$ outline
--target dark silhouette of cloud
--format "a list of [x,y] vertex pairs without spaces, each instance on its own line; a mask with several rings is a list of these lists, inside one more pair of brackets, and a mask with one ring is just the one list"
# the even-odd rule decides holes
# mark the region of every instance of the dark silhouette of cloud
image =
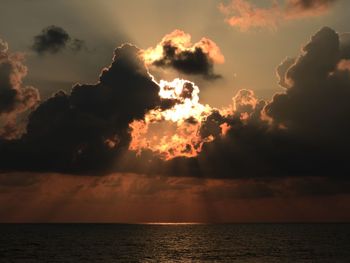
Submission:
[[287,83],[286,74],[286,73],[289,69],[295,62],[295,58],[290,58],[288,57],[277,67],[276,72],[279,79],[279,80],[278,84],[282,87],[286,88],[290,85]]
[[307,10],[316,9],[321,7],[328,8],[333,4],[339,0],[289,0],[287,1],[288,5],[288,8],[293,8],[301,10]]
[[[147,111],[161,107],[169,107],[177,101],[162,101],[158,95],[159,87],[152,79],[148,73],[138,49],[130,45],[124,45],[116,50],[112,65],[102,72],[98,83],[93,85],[76,85],[70,95],[60,92],[39,106],[30,116],[26,134],[21,139],[9,141],[3,139],[0,143],[0,152],[3,157],[0,167],[3,171],[23,170],[28,171],[43,171],[85,174],[102,174],[115,171],[148,174],[161,174],[173,176],[190,176],[194,177],[258,179],[296,177],[332,178],[346,183],[349,172],[348,159],[350,124],[350,70],[347,66],[348,61],[344,52],[348,48],[333,29],[325,27],[315,34],[304,47],[301,54],[297,58],[284,61],[277,69],[280,83],[284,91],[275,95],[272,100],[268,102],[257,99],[251,90],[241,90],[233,99],[234,111],[224,114],[216,109],[202,124],[199,135],[204,141],[202,149],[196,157],[177,157],[167,161],[149,150],[144,150],[139,155],[127,149],[131,141],[129,126],[132,120],[142,120]],[[309,188],[315,182],[315,187],[319,187],[318,183],[312,180],[305,186],[295,186],[299,189]],[[320,192],[336,192],[338,183],[333,183],[334,187],[326,188]],[[262,195],[275,194],[269,189],[261,189]],[[191,89],[190,85],[183,96],[188,98]],[[188,124],[199,125],[188,119]]]
[[200,47],[196,47],[194,51],[183,51],[177,52],[178,48],[169,44],[165,44],[163,47],[163,57],[160,59],[153,62],[153,65],[160,67],[172,67],[180,72],[187,74],[198,75],[202,75],[206,78],[211,79],[216,79],[222,77],[219,75],[214,73],[213,68],[214,64],[212,59],[205,53],[203,51]]
[[[254,94],[246,90],[240,91],[236,98],[236,111],[228,115],[223,115],[215,110],[201,126],[201,137],[206,138],[213,135],[214,141],[204,143],[202,151],[194,158],[178,157],[166,162],[154,159],[150,153],[146,152],[142,155],[139,170],[147,171],[144,163],[155,162],[154,169],[148,169],[150,174],[159,173],[170,174],[174,176],[189,176],[227,178],[257,178],[299,176],[321,176],[345,179],[349,172],[347,152],[350,146],[350,140],[348,135],[350,131],[350,67],[343,66],[345,59],[341,46],[338,34],[332,29],[325,27],[315,34],[304,48],[302,53],[298,58],[287,60],[277,69],[281,85],[286,89],[283,93],[276,94],[270,102],[259,101],[253,98]],[[224,137],[222,131],[222,124],[226,124],[228,128]]]
[[350,59],[350,33],[342,33],[344,34],[340,34],[340,42],[341,56],[345,59]]
[[180,30],[176,30],[164,36],[160,43],[154,48],[150,48],[142,53],[147,64],[153,65],[157,67],[166,68],[172,68],[181,73],[189,75],[200,75],[207,79],[216,79],[221,77],[220,75],[214,73],[214,63],[224,63],[224,58],[218,46],[211,40],[207,38],[203,38],[198,42],[194,44],[191,43],[191,36]]
[[4,140],[0,141],[1,154],[4,158],[0,169],[17,170],[54,171],[80,173],[93,173],[97,171],[108,171],[111,164],[119,154],[127,149],[130,141],[129,124],[133,119],[142,119],[146,111],[159,107],[166,107],[172,103],[167,100],[161,100],[158,95],[159,87],[151,78],[146,69],[143,61],[138,57],[139,49],[131,45],[124,45],[116,49],[112,65],[102,71],[98,83],[90,85],[77,84],[72,90],[70,95],[60,91],[43,103],[34,111],[30,114],[26,133],[18,140],[8,141]]
[[45,28],[41,32],[41,33],[34,37],[34,42],[31,49],[41,55],[47,53],[55,54],[67,48],[75,52],[82,50],[87,48],[84,41],[79,39],[73,38],[69,35],[67,31],[60,27],[52,25]]
[[[269,117],[271,122],[269,125],[261,121],[244,124],[236,119],[230,120],[231,126],[227,137],[208,145],[206,149],[210,157],[206,156],[206,150],[200,158],[204,158],[206,162],[212,162],[213,158],[221,158],[225,160],[214,166],[212,173],[217,172],[214,168],[229,166],[223,171],[231,171],[233,177],[236,170],[244,174],[250,174],[254,176],[271,175],[306,175],[345,176],[348,172],[347,150],[350,145],[350,140],[348,135],[350,131],[350,106],[348,102],[350,98],[350,70],[342,70],[337,67],[343,59],[338,34],[332,29],[325,27],[315,34],[303,49],[303,53],[295,60],[286,60],[278,70],[282,84],[286,89],[285,93],[276,94],[271,101],[264,108],[263,113]],[[229,156],[228,160],[222,156]]]
[[[343,59],[340,47],[339,36],[336,32],[329,28],[322,28],[302,50],[306,53],[298,57],[295,63],[284,73],[289,85],[285,93],[276,94],[271,103],[267,105],[266,110],[267,115],[271,117],[276,124],[285,126],[290,131],[292,130],[299,133],[303,136],[307,134],[311,137],[327,136],[329,139],[337,137],[336,134],[346,130],[350,129],[350,125],[345,121],[349,115],[350,109],[348,102],[350,93],[349,86],[350,85],[348,72],[337,69],[339,63]],[[335,127],[340,128],[341,125],[346,125],[340,130],[336,130]]]
[[299,198],[305,196],[328,196],[344,194],[349,194],[350,192],[349,185],[350,187],[350,181],[334,180],[322,177],[307,177],[297,178],[277,178],[261,180],[256,180],[252,179],[248,180],[244,179],[239,180],[224,180],[225,183],[204,189],[199,192],[199,194],[204,194],[207,198],[211,198],[218,201],[237,199],[256,199],[280,197],[289,198]]

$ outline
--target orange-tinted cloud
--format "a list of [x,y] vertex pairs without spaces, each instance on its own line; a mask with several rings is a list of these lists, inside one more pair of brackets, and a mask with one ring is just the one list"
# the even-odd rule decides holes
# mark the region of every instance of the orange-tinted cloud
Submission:
[[347,150],[349,143],[348,133],[350,129],[349,122],[349,93],[350,81],[347,60],[344,51],[346,47],[342,45],[338,33],[327,27],[318,31],[304,47],[300,55],[295,59],[286,59],[277,70],[280,85],[284,88],[284,92],[277,93],[270,102],[259,101],[250,90],[241,90],[234,98],[232,110],[213,109],[210,115],[206,116],[200,124],[200,134],[202,138],[211,138],[210,142],[205,142],[194,158],[184,158],[180,155],[164,163],[158,163],[150,173],[162,173],[170,175],[221,177],[235,178],[246,177],[250,178],[263,177],[298,176],[303,175],[344,177],[348,172]]
[[161,174],[169,176],[178,176],[228,178],[264,178],[294,176],[326,176],[331,174],[338,179],[348,173],[348,162],[346,153],[349,145],[348,135],[350,128],[347,121],[349,117],[349,72],[343,65],[348,56],[348,46],[333,29],[325,27],[314,35],[297,58],[282,63],[278,71],[280,83],[285,89],[283,93],[275,94],[271,102],[259,101],[251,90],[240,90],[233,100],[233,105],[222,109],[216,109],[201,103],[198,96],[199,88],[192,82],[175,78],[174,82],[158,81],[152,77],[140,56],[141,50],[131,45],[124,45],[116,50],[112,65],[103,71],[99,82],[94,85],[76,85],[70,95],[60,92],[39,106],[31,115],[26,135],[16,141],[0,140],[0,150],[3,160],[0,164],[2,171],[14,170],[106,174],[113,172],[132,172],[142,174]]
[[141,55],[148,66],[151,66],[165,68],[172,68],[181,73],[189,75],[201,75],[209,79],[215,79],[220,77],[220,75],[215,74],[213,67],[215,63],[219,64],[224,63],[224,57],[220,49],[216,43],[210,39],[204,37],[198,42],[193,44],[191,41],[191,35],[179,30],[176,30],[164,36],[160,42],[155,47],[151,47],[145,50],[141,51]]
[[350,71],[350,60],[342,60],[338,63],[337,68],[342,71],[348,70],[346,71]]
[[276,30],[279,25],[284,22],[290,20],[295,20],[309,17],[313,17],[323,15],[327,13],[336,1],[337,0],[285,0],[284,6],[275,0],[271,0],[271,7],[258,7],[246,0],[233,0],[227,4],[220,3],[219,7],[220,11],[226,16],[225,20],[230,26],[239,28],[242,31],[247,31],[251,29],[255,29],[266,28],[272,30]]
[[212,141],[217,137],[224,136],[230,128],[228,121],[224,118],[237,118],[244,122],[260,118],[260,112],[265,104],[264,102],[258,100],[252,90],[240,89],[233,98],[233,103],[225,108],[219,109],[214,108],[209,105],[200,103],[199,92],[199,87],[194,83],[187,80],[180,79],[176,79],[170,82],[162,80],[158,83],[160,89],[159,94],[162,99],[170,99],[176,102],[173,106],[165,110],[159,108],[151,110],[146,113],[143,120],[135,120],[130,124],[131,132],[131,140],[129,150],[136,151],[139,156],[144,151],[151,151],[162,159],[167,160],[179,157],[196,157],[202,150],[203,145]]
[[31,86],[27,86],[23,85],[22,80],[27,74],[27,68],[24,64],[24,54],[18,53],[12,53],[8,51],[8,44],[0,39],[0,137],[11,139],[19,137],[25,130],[24,124],[17,121],[21,114],[31,109],[39,102],[40,98],[38,90]]
[[232,0],[230,4],[225,5],[221,3],[219,7],[220,10],[226,17],[225,21],[232,27],[238,27],[242,31],[246,31],[252,28],[265,28],[276,29],[281,19],[281,14],[279,5],[275,1],[271,7],[267,8],[259,8],[249,2],[245,0]]
[[135,121],[130,124],[132,131],[130,149],[139,153],[143,150],[150,150],[168,160],[172,158],[181,156],[192,157],[197,155],[201,150],[203,143],[210,141],[210,138],[202,138],[199,133],[202,122],[211,114],[212,108],[208,105],[204,105],[199,102],[199,88],[192,82],[180,79],[176,79],[171,82],[161,80],[159,84],[160,89],[159,94],[161,98],[170,99],[177,101],[171,108],[165,110],[157,109],[149,111],[145,116],[144,120]]

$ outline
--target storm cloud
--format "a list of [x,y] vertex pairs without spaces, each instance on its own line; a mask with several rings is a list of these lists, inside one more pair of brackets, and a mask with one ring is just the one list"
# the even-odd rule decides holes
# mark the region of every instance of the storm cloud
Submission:
[[[156,169],[150,170],[150,174],[158,172],[175,176],[192,176],[218,178],[248,178],[321,176],[325,177],[346,179],[349,172],[347,152],[350,146],[350,140],[348,135],[350,131],[350,68],[343,65],[349,61],[344,58],[344,44],[340,41],[339,34],[326,26],[315,34],[303,48],[301,55],[294,59],[286,59],[277,70],[280,84],[286,90],[275,95],[270,102],[260,101],[254,97],[254,93],[244,90],[233,98],[236,105],[234,112],[226,115],[214,110],[201,126],[201,135],[204,139],[211,136],[215,139],[204,143],[203,150],[194,158],[178,157],[166,162],[153,159]],[[143,164],[152,161],[152,156],[146,151],[143,156],[144,161],[140,163],[140,170],[147,171]],[[225,124],[225,132],[222,131]]]
[[126,150],[130,142],[129,123],[135,119],[142,119],[145,113],[149,110],[159,107],[165,108],[172,103],[168,100],[161,100],[158,95],[159,87],[151,78],[146,69],[143,61],[138,57],[139,49],[134,46],[126,44],[116,49],[112,64],[101,72],[99,80],[96,84],[86,85],[77,84],[72,89],[71,94],[60,91],[44,102],[34,111],[30,114],[26,133],[20,139],[8,141],[4,140],[0,141],[1,156],[5,157],[1,163],[1,169],[14,170],[57,171],[79,173],[83,172],[90,173],[108,171],[110,165],[120,153]]
[[284,69],[279,68],[279,72],[285,92],[277,94],[272,99],[264,108],[262,113],[268,121],[265,123],[261,121],[245,124],[233,119],[229,123],[232,128],[228,132],[228,136],[207,147],[210,157],[208,159],[204,151],[203,156],[207,162],[216,156],[231,156],[227,159],[214,167],[226,167],[225,171],[231,171],[232,175],[241,167],[241,174],[252,174],[258,177],[264,174],[286,175],[304,175],[345,176],[348,171],[347,149],[350,145],[349,135],[350,129],[350,74],[349,70],[339,68],[339,63],[344,60],[338,33],[329,28],[325,27],[315,34],[308,44],[304,46],[302,54],[294,61],[290,59],[282,63]]
[[[26,133],[21,139],[9,141],[3,139],[0,143],[0,152],[4,161],[0,166],[3,171],[23,170],[28,171],[43,171],[85,174],[106,174],[114,171],[196,177],[257,179],[283,177],[324,177],[345,179],[349,172],[347,152],[350,146],[349,134],[350,130],[350,69],[344,66],[348,61],[344,51],[348,48],[347,43],[331,28],[326,27],[318,31],[303,48],[298,58],[285,60],[276,70],[283,92],[274,95],[271,101],[259,100],[251,90],[242,90],[233,98],[231,110],[225,112],[214,109],[201,124],[199,135],[204,142],[200,152],[195,157],[176,157],[166,161],[150,150],[145,149],[138,153],[128,149],[131,141],[130,130],[130,123],[135,120],[142,120],[147,112],[156,109],[165,109],[173,106],[177,101],[161,99],[158,94],[160,88],[148,73],[142,51],[131,45],[125,45],[116,49],[114,59],[110,67],[103,70],[97,83],[92,85],[76,85],[70,94],[59,92],[51,98],[44,102],[30,115]],[[198,122],[188,121],[186,125],[198,125]],[[190,98],[189,94],[183,94],[185,98]]]

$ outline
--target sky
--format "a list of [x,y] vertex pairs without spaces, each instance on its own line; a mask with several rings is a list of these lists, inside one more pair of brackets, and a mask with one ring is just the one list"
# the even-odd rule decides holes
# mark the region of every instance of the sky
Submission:
[[167,1],[67,0],[55,1],[33,0],[2,0],[0,6],[0,222],[299,222],[304,221],[321,222],[350,221],[348,154],[350,125],[350,35],[349,20],[350,2],[343,0],[215,0]]

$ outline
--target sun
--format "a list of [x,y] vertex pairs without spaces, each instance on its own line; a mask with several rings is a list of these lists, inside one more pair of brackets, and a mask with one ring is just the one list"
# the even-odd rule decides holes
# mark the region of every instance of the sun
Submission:
[[187,80],[177,78],[171,81],[160,80],[158,84],[159,88],[159,96],[164,99],[172,99],[176,100],[176,104],[169,109],[165,110],[157,109],[149,111],[145,116],[144,120],[139,121],[135,121],[130,124],[132,141],[129,148],[140,153],[142,150],[147,149],[159,154],[164,159],[168,160],[178,156],[189,157],[196,156],[201,150],[204,143],[213,139],[211,138],[202,138],[200,134],[200,128],[202,123],[211,113],[213,109],[208,105],[199,103],[199,87],[192,82]]

